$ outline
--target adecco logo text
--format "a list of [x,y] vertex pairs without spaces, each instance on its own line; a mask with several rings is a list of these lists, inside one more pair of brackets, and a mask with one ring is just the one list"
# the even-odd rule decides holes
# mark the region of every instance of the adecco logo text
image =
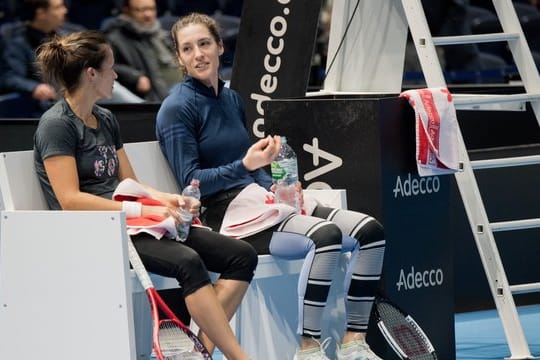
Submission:
[[414,266],[411,266],[410,271],[406,274],[404,268],[400,270],[399,280],[396,284],[398,292],[402,290],[400,289],[409,290],[429,287],[440,286],[444,283],[444,275],[442,269],[431,269],[423,271],[415,271]]
[[412,177],[410,173],[408,173],[407,177],[403,179],[399,176],[397,176],[395,185],[393,190],[394,198],[401,197],[406,197],[429,194],[438,192],[440,188],[440,182],[439,177],[435,176],[431,177]]
[[271,100],[271,97],[278,88],[279,79],[278,72],[281,66],[281,55],[286,45],[285,41],[288,27],[288,23],[286,18],[290,13],[290,9],[286,6],[292,0],[277,0],[278,3],[284,6],[282,13],[284,16],[278,15],[272,18],[268,27],[269,32],[266,43],[266,54],[263,60],[263,64],[265,72],[260,78],[259,83],[259,88],[262,94],[254,92],[250,94],[250,98],[256,102],[256,107],[257,113],[260,117],[255,120],[252,126],[253,134],[259,138],[264,138],[265,134],[263,129],[265,120],[264,115],[264,110],[262,106],[263,101]]

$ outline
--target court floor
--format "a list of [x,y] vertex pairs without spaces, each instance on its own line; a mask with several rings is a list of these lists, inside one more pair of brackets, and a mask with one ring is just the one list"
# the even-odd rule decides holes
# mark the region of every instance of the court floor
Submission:
[[[510,355],[500,320],[495,310],[482,311],[456,314],[455,319],[456,345],[456,356],[457,360],[474,360],[478,359],[487,360],[500,360]],[[540,304],[518,307],[520,318],[532,355],[540,358]]]
[[[456,347],[456,360],[501,360],[510,355],[500,320],[495,310],[484,310],[486,311],[469,312],[456,314],[455,319]],[[540,359],[540,305],[530,305],[528,306],[523,306],[518,309],[524,331],[529,343],[531,353]],[[222,356],[217,350],[213,358],[216,360],[223,360]]]

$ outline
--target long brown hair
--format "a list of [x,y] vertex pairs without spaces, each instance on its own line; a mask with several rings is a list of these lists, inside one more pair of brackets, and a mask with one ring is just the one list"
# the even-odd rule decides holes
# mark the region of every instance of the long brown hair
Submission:
[[78,88],[82,72],[89,67],[100,69],[107,56],[107,51],[109,44],[104,35],[96,31],[83,31],[72,33],[62,37],[56,37],[38,47],[36,61],[40,72],[43,79],[63,91],[71,92]]

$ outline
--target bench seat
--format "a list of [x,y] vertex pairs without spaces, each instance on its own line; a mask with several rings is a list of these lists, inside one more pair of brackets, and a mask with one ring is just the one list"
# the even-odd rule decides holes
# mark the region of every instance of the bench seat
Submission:
[[[118,269],[118,264],[124,264],[128,270],[124,279],[108,276],[101,280],[112,288],[125,288],[132,297],[125,299],[126,312],[122,320],[129,325],[122,337],[124,347],[129,347],[130,355],[121,358],[147,359],[151,351],[150,337],[151,333],[150,318],[145,294],[133,271],[129,271],[125,239],[121,247],[113,248],[112,243],[117,243],[116,239],[125,235],[125,219],[122,212],[49,212],[33,167],[33,151],[27,151],[0,153],[0,210],[4,210],[0,224],[0,280],[0,299],[2,304],[9,289],[5,287],[24,278],[17,270],[7,269],[7,265],[17,267],[17,262],[2,261],[10,256],[9,252],[25,254],[28,244],[14,234],[11,224],[17,219],[23,224],[43,223],[44,218],[52,222],[59,221],[59,227],[76,231],[82,229],[75,224],[86,224],[88,214],[113,218],[120,224],[115,230],[101,236],[112,240],[100,243],[99,252],[116,253],[118,259],[109,263],[98,261],[99,266]],[[291,358],[296,346],[295,333],[297,320],[296,291],[298,276],[304,260],[286,260],[267,255],[260,255],[257,269],[253,281],[239,310],[230,323],[243,347],[255,358],[270,360],[274,359]],[[178,185],[156,141],[125,144],[125,148],[139,180],[163,191],[178,193]],[[327,322],[335,322],[337,328],[343,325],[342,285],[331,292],[329,302],[334,302],[332,312],[327,315]],[[346,208],[344,190],[316,191],[316,197],[326,204]],[[28,229],[32,241],[51,242],[52,247],[61,235],[58,229],[49,228],[46,221],[38,236],[30,234],[33,229]],[[176,279],[150,275],[157,289],[170,289],[178,287]],[[92,275],[92,266],[88,266],[88,273],[78,267],[79,274],[70,276],[82,279]],[[2,312],[0,312],[0,333],[12,331],[7,321],[2,322]],[[339,276],[343,277],[347,258],[344,254]],[[54,268],[55,260],[49,257],[63,254],[47,254],[49,266]],[[41,333],[50,334],[47,324],[42,324]],[[94,316],[91,304],[86,304],[84,309]],[[0,358],[11,358],[9,352],[4,353],[0,352]],[[36,274],[30,273],[27,281],[32,282]],[[105,331],[102,335],[109,339],[114,336]],[[59,275],[64,276],[65,269],[58,268]],[[40,356],[47,359],[46,352],[41,351]],[[77,299],[85,303],[89,303],[87,299]],[[103,324],[111,330],[115,327]],[[55,354],[56,359],[64,358]],[[117,349],[120,353],[126,349]]]

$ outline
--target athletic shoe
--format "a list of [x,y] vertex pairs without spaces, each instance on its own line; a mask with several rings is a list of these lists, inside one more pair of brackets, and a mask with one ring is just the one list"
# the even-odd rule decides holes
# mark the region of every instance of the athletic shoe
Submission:
[[329,343],[332,338],[326,338],[322,343],[315,339],[314,340],[319,344],[319,348],[315,348],[304,350],[297,350],[293,360],[329,360],[325,353],[325,350]]
[[363,340],[356,339],[348,343],[337,347],[336,354],[338,360],[382,360],[382,358],[378,357],[370,348],[368,344]]

